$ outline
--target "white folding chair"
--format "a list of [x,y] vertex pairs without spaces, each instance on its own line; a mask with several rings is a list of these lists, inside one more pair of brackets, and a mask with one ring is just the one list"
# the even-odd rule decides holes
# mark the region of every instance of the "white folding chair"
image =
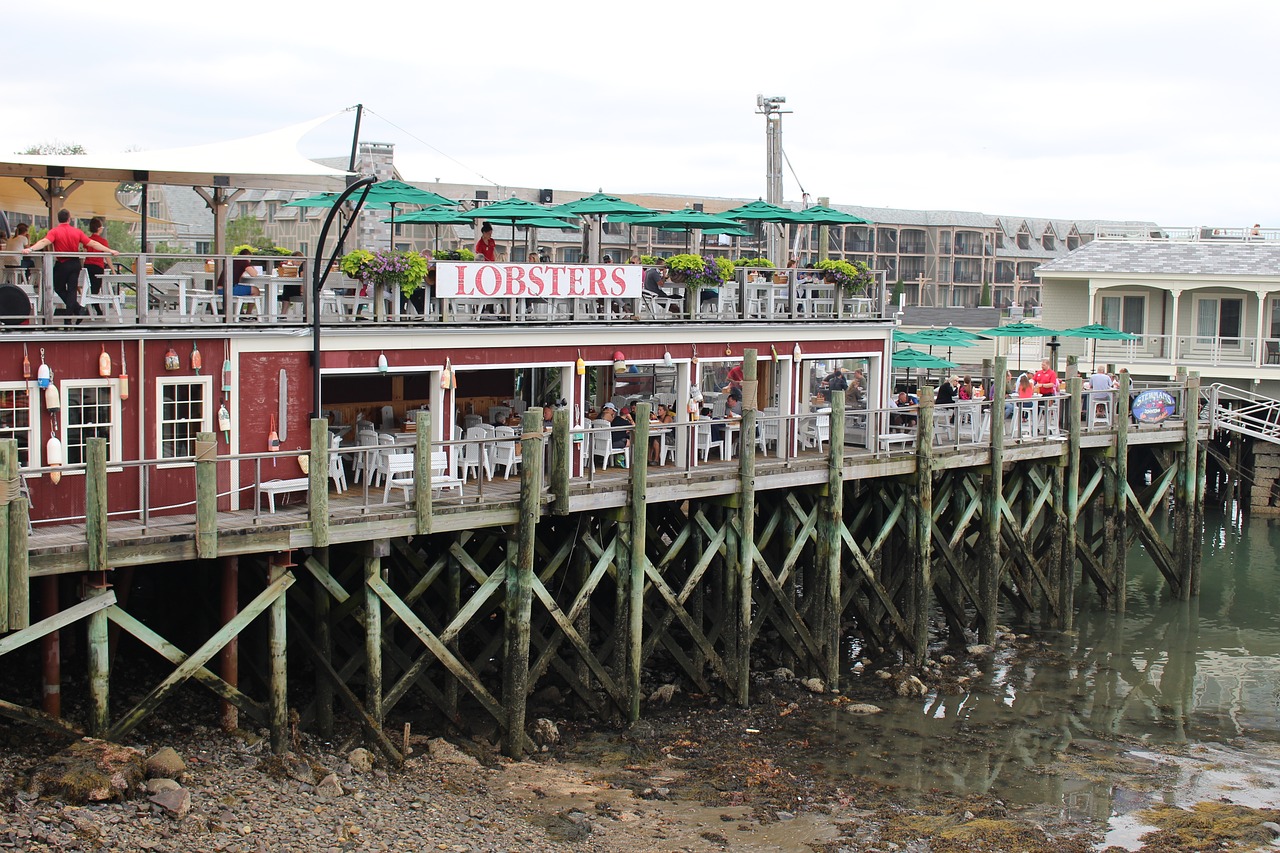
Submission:
[[362,473],[366,484],[372,483],[374,471],[376,467],[376,460],[371,451],[366,450],[362,448],[375,447],[379,444],[376,432],[368,429],[358,429],[356,439],[356,445],[358,449],[355,455],[355,462],[353,470],[353,482],[360,484]]
[[99,294],[93,294],[90,289],[90,279],[87,269],[81,268],[78,280],[78,302],[87,309],[90,305],[108,306],[114,308],[118,320],[123,322],[123,295],[117,292],[109,280],[102,280],[100,284],[100,290]]
[[598,431],[592,433],[591,441],[592,449],[592,471],[596,470],[596,459],[603,459],[601,469],[607,469],[611,461],[618,455],[623,456],[625,467],[630,467],[631,461],[630,447],[614,447],[610,421],[599,419],[591,422],[591,426]]
[[706,421],[698,421],[696,428],[696,451],[703,461],[709,461],[710,450],[715,449],[719,453],[721,460],[725,460],[727,456],[726,444],[723,436],[718,440],[713,440],[713,434],[710,422]]
[[504,467],[504,479],[509,479],[512,470],[520,465],[521,458],[517,453],[517,444],[515,440],[515,429],[505,426],[495,427],[494,434],[498,441],[493,444],[492,453],[492,463],[495,470],[499,465]]
[[341,437],[335,433],[330,435],[330,447],[332,452],[330,456],[329,474],[338,493],[343,493],[347,488],[347,483],[345,471],[341,454],[337,452],[341,447]]

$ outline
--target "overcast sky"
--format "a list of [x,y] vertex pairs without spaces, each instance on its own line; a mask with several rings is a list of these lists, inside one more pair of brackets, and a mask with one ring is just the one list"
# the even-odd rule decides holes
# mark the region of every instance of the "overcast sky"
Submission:
[[[261,132],[362,102],[367,108],[362,140],[395,143],[397,165],[407,179],[754,198],[765,195],[764,119],[755,113],[756,94],[786,96],[783,145],[794,171],[784,173],[785,197],[798,202],[802,190],[843,203],[1045,217],[1155,220],[1166,225],[1280,225],[1280,123],[1275,62],[1280,3],[1258,0],[1220,4],[1176,0],[1092,2],[729,2],[539,3],[317,2],[109,3],[64,0],[54,13],[11,20],[3,43],[10,81],[0,89],[0,152],[48,141],[79,142],[92,153],[198,144]],[[303,141],[310,156],[344,154],[350,141],[350,115],[332,120]]]

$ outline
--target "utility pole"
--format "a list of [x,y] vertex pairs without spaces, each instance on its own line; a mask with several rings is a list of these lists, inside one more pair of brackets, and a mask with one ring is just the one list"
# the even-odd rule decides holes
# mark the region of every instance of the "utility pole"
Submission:
[[[787,99],[783,96],[768,97],[757,95],[757,113],[766,116],[767,163],[766,186],[766,202],[780,206],[783,202],[782,168],[783,160],[781,137],[782,133],[781,116],[792,111],[780,109]],[[786,265],[786,248],[781,223],[769,223],[764,225],[768,230],[768,257],[778,268]]]

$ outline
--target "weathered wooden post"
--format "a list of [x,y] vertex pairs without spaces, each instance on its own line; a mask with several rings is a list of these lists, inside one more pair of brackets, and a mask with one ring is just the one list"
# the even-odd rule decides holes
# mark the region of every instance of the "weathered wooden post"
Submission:
[[1109,609],[1122,614],[1126,608],[1127,562],[1128,460],[1128,441],[1130,422],[1130,402],[1131,376],[1126,370],[1119,373],[1114,409],[1116,439],[1113,462],[1104,472],[1106,491],[1104,497],[1104,564],[1112,592],[1105,604]]
[[986,553],[979,563],[978,573],[980,621],[979,640],[985,644],[994,644],[998,619],[998,599],[1003,563],[1001,547],[1001,531],[1004,481],[1003,476],[1003,460],[1007,359],[1001,355],[995,359],[990,412],[990,467],[984,478],[982,541]]
[[819,534],[818,561],[819,565],[822,638],[820,645],[825,651],[825,668],[824,677],[830,689],[838,689],[842,649],[841,641],[842,626],[841,561],[843,546],[840,531],[843,521],[843,467],[846,399],[844,390],[831,391],[826,493],[821,499],[818,522]]
[[309,479],[309,503],[310,523],[314,547],[322,548],[329,546],[329,506],[328,498],[329,462],[329,435],[327,418],[312,418],[310,422]]
[[[84,597],[88,599],[106,593],[108,503],[106,461],[106,439],[96,437],[87,439],[85,480],[87,553],[85,562],[89,572],[84,578]],[[89,730],[94,735],[102,735],[109,727],[109,674],[108,621],[104,610],[99,609],[86,618],[90,708]]]
[[365,707],[380,729],[383,723],[382,616],[381,600],[375,589],[375,583],[382,580],[381,558],[389,553],[388,541],[384,540],[365,542],[366,554],[363,561],[364,575],[365,644],[366,662]]
[[1065,524],[1058,587],[1058,608],[1062,629],[1069,630],[1073,623],[1076,548],[1078,539],[1076,530],[1079,514],[1081,424],[1083,415],[1082,379],[1075,369],[1077,356],[1068,356],[1068,373],[1072,375],[1068,382],[1069,399],[1067,415],[1068,423],[1068,452],[1067,465],[1064,472]]
[[431,533],[432,515],[432,490],[431,479],[432,425],[430,412],[419,410],[415,415],[415,462],[414,469],[416,534],[425,535]]
[[1198,447],[1197,460],[1197,486],[1193,502],[1193,528],[1196,532],[1196,546],[1192,552],[1192,596],[1200,596],[1202,562],[1204,547],[1201,533],[1204,529],[1204,508],[1207,486],[1207,468],[1208,456],[1207,443],[1200,443]]
[[906,620],[910,630],[909,639],[912,646],[912,661],[918,666],[923,665],[927,656],[930,601],[932,582],[931,574],[933,510],[932,480],[935,388],[925,386],[919,390],[917,437],[917,463],[915,497],[909,504],[911,513],[909,526],[913,539],[905,587],[907,608]]
[[1200,380],[1198,373],[1193,371],[1186,376],[1184,399],[1185,441],[1179,453],[1180,468],[1175,485],[1175,513],[1178,520],[1174,545],[1175,566],[1179,577],[1178,597],[1182,600],[1190,599],[1197,584],[1194,574],[1195,561],[1194,553],[1201,548],[1200,533],[1196,525],[1195,499],[1198,488],[1197,464],[1199,455],[1198,438],[1198,409]]
[[[89,731],[92,736],[100,737],[106,733],[109,727],[110,693],[110,663],[108,629],[108,621],[105,610],[97,609],[86,618],[88,668],[90,695]],[[107,594],[109,587],[105,580],[105,572],[85,576],[84,599],[88,600]],[[105,439],[90,439],[90,441],[105,441]]]
[[550,489],[553,499],[550,508],[551,513],[558,516],[567,516],[569,512],[569,488],[572,463],[572,445],[570,441],[570,413],[567,408],[556,409],[553,415],[552,426],[550,466]]
[[[270,675],[268,710],[271,748],[276,755],[287,751],[290,745],[287,698],[287,634],[286,587],[281,590],[269,607],[268,620]],[[272,554],[269,563],[268,583],[273,584],[285,578],[288,573],[287,559],[283,553]]]
[[739,481],[740,497],[737,511],[740,530],[738,568],[737,636],[740,644],[737,655],[742,665],[736,673],[735,698],[740,706],[749,705],[751,621],[753,608],[756,497],[755,482],[758,379],[758,350],[748,347],[743,354],[742,413],[739,434]]
[[9,447],[7,465],[5,471],[6,491],[10,499],[8,522],[8,617],[10,630],[20,630],[30,626],[30,588],[28,542],[29,534],[29,499],[21,495],[18,477],[18,454],[15,440],[10,439],[6,442]]
[[519,527],[515,560],[508,559],[504,628],[505,636],[505,657],[503,689],[503,702],[506,725],[503,742],[504,754],[516,759],[523,754],[525,741],[525,719],[528,696],[530,631],[533,580],[536,551],[536,535],[541,506],[542,476],[542,423],[540,410],[524,412],[522,424],[521,451],[524,462],[521,466]]
[[629,547],[629,576],[627,587],[628,648],[626,658],[626,688],[628,700],[628,720],[633,722],[639,719],[641,698],[641,665],[643,638],[643,602],[647,539],[647,470],[649,439],[650,404],[642,402],[636,405],[635,426],[631,450],[631,461],[629,505],[631,516]]
[[86,443],[86,470],[85,475],[87,566],[88,571],[100,572],[107,570],[107,531],[108,501],[106,467],[106,438],[89,438]]
[[213,432],[202,432],[197,435],[195,447],[196,523],[196,556],[202,560],[217,557],[218,525],[217,494],[217,435]]
[[[221,624],[226,627],[239,614],[239,574],[238,556],[229,555],[222,557],[220,582]],[[219,653],[219,669],[222,680],[232,687],[238,687],[238,634],[230,637]],[[224,698],[221,703],[220,723],[223,731],[232,732],[238,727],[238,708]],[[322,589],[316,599],[324,599],[327,607],[328,593]]]
[[0,633],[9,632],[9,551],[8,546],[10,504],[20,493],[17,479],[8,479],[10,453],[16,454],[16,444],[11,440],[2,440],[0,444],[0,473],[6,481],[0,485]]

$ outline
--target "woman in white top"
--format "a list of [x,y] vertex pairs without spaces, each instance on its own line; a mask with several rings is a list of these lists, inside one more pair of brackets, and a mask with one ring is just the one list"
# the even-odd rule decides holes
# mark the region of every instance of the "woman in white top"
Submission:
[[[4,252],[21,253],[31,243],[28,236],[29,228],[28,223],[20,223],[15,227],[14,234],[7,239],[4,245]],[[23,257],[19,263],[16,258],[6,258],[5,262],[8,267],[15,268],[21,267],[26,270],[33,269],[35,265],[34,259],[29,257]]]

